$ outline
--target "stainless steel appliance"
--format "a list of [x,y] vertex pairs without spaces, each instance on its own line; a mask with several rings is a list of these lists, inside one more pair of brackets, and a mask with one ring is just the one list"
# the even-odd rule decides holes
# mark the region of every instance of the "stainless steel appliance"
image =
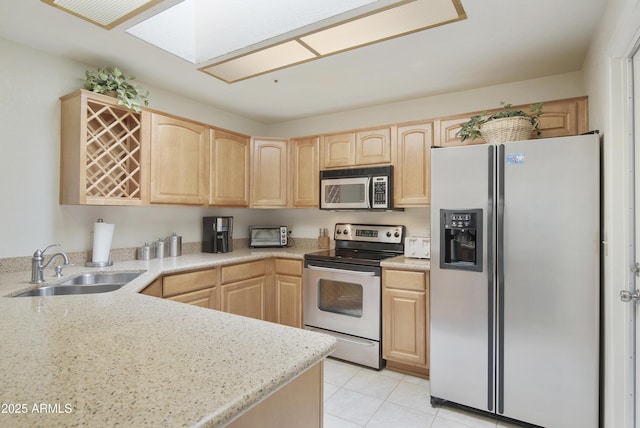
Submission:
[[431,280],[430,383],[432,404],[457,404],[515,420],[546,427],[597,427],[599,418],[599,312],[600,186],[599,139],[597,134],[499,144],[432,149],[431,240]]
[[209,253],[224,253],[233,251],[233,217],[229,216],[215,216],[213,217],[203,217],[203,230],[202,251]]
[[249,226],[249,246],[253,248],[268,247],[284,247],[288,245],[288,230],[287,226]]
[[337,223],[334,230],[335,249],[329,249],[305,255],[304,286],[304,323],[306,329],[317,331],[332,335],[337,338],[337,348],[330,356],[378,369],[383,367],[381,355],[381,260],[403,254],[405,226]]
[[383,166],[379,167],[358,168],[335,170],[325,170],[320,172],[320,209],[333,210],[374,210],[378,209],[387,210],[393,209],[393,166]]

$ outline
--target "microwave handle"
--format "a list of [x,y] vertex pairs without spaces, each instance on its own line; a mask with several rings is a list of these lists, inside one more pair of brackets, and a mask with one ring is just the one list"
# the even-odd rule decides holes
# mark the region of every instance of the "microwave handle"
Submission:
[[373,198],[372,177],[370,176],[368,177],[367,178],[367,182],[366,186],[367,192],[365,192],[365,203],[369,210],[370,209],[372,208],[372,203],[370,202],[374,199]]

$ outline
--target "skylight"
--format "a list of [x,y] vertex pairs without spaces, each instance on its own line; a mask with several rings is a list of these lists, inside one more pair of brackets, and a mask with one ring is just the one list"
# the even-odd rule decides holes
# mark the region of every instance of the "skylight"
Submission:
[[176,55],[194,64],[199,64],[306,26],[375,2],[377,0],[332,0],[312,1],[290,0],[238,0],[234,1],[222,0],[185,0],[180,3],[128,29],[128,33]]
[[[236,82],[283,68],[434,27],[467,19],[460,0],[184,0],[177,3],[170,1],[164,10],[128,28],[127,33],[198,66],[200,70],[228,83]],[[114,28],[152,6],[162,4],[163,0],[41,0],[47,3],[108,29]]]

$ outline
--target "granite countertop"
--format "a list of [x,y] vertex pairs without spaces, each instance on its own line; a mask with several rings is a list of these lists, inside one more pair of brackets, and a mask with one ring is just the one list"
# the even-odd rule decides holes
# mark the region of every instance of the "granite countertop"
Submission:
[[392,258],[386,259],[381,262],[381,266],[384,268],[389,268],[409,270],[430,271],[430,259],[424,259],[410,258],[403,256],[399,256]]
[[155,260],[116,262],[109,268],[66,267],[62,279],[52,278],[52,268],[45,271],[46,284],[55,283],[80,272],[137,270],[145,272],[117,291],[102,294],[13,298],[8,296],[31,288],[29,272],[0,274],[0,328],[3,345],[0,354],[0,371],[2,375],[0,425],[19,427],[47,426],[222,426],[321,360],[335,348],[335,339],[325,335],[143,295],[137,293],[161,274],[255,260],[271,256],[303,259],[304,250],[289,249],[246,249],[224,254],[195,254]]

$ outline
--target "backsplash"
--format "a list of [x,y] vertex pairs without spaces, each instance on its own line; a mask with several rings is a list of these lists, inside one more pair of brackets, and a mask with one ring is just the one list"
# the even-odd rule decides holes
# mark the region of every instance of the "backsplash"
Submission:
[[[0,259],[0,274],[19,272],[29,272],[31,269],[31,257],[16,257],[12,258],[4,258]],[[112,262],[135,260],[138,247],[131,247],[127,248],[111,249],[111,258]],[[91,250],[87,250],[80,252],[69,252],[67,254],[71,263],[76,266],[83,266],[86,261],[91,259]],[[317,250],[317,239],[313,238],[290,238],[296,248],[305,249],[312,251]],[[199,240],[198,242],[182,243],[182,255],[200,253],[202,244]],[[244,249],[248,248],[248,238],[233,239],[233,245],[235,250]],[[48,261],[48,254],[45,254],[46,261]]]

